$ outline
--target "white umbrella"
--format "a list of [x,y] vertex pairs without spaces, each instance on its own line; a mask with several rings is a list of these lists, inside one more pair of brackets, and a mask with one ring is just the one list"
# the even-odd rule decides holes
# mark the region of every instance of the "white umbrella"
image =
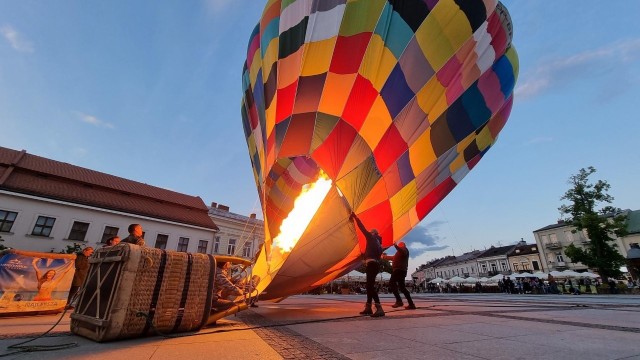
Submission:
[[478,280],[482,283],[485,283],[489,281],[489,278],[486,277],[482,277]]
[[575,277],[579,277],[583,276],[579,273],[572,270],[566,270],[561,273],[566,277],[575,278]]
[[551,276],[556,277],[565,277],[565,276],[562,272],[558,271],[551,271],[550,274]]
[[475,284],[478,280],[477,278],[473,277],[469,277],[464,280],[467,283]]
[[537,271],[539,272],[536,272],[532,275],[540,279],[547,279],[549,275],[541,271]]
[[590,272],[587,271],[587,272],[580,273],[581,277],[595,278],[599,278],[600,276],[597,274]]
[[442,278],[438,277],[433,279],[432,280],[428,282],[431,283],[435,283],[433,284],[442,282],[445,280]]
[[526,278],[535,277],[534,274],[526,272],[522,273],[513,275],[517,278]]
[[448,280],[448,282],[453,283],[458,283],[463,282],[466,280],[463,278],[458,276],[454,276]]

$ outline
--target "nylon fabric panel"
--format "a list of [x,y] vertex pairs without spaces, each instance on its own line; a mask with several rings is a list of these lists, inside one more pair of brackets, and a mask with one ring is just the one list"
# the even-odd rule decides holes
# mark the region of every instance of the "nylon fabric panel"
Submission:
[[375,166],[375,162],[371,156],[350,172],[336,181],[336,185],[347,200],[353,210],[359,209],[362,202],[382,177]]

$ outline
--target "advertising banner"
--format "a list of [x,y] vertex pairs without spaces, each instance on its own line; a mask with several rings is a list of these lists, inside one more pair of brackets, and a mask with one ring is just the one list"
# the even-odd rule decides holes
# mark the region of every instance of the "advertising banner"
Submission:
[[0,260],[0,316],[8,314],[63,310],[65,306],[75,269],[74,262],[76,254],[62,254],[31,252],[16,250],[11,250],[1,253]]

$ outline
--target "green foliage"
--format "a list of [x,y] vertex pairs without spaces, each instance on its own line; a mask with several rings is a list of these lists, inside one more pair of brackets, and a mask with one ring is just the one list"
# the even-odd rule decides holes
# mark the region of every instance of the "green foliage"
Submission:
[[[392,266],[390,261],[388,260],[381,259],[379,262],[380,266],[380,272],[386,272],[390,274],[392,273]],[[355,270],[357,271],[366,274],[366,267],[364,263]]]
[[59,252],[62,254],[77,254],[81,253],[83,249],[82,248],[80,244],[75,243],[72,245],[67,245],[65,249]]
[[565,220],[572,225],[579,231],[585,230],[591,241],[582,249],[571,244],[565,250],[565,254],[575,262],[580,262],[591,268],[596,269],[603,279],[610,277],[616,278],[621,276],[620,267],[625,265],[625,258],[609,243],[615,241],[615,236],[620,237],[626,235],[626,215],[620,215],[620,209],[607,205],[597,209],[601,203],[612,203],[614,198],[606,192],[611,188],[607,181],[599,180],[594,184],[589,182],[589,176],[596,172],[595,168],[590,167],[586,169],[580,169],[579,173],[570,177],[568,183],[572,186],[561,199],[568,201],[568,205],[562,205],[559,209],[562,215],[566,216]]

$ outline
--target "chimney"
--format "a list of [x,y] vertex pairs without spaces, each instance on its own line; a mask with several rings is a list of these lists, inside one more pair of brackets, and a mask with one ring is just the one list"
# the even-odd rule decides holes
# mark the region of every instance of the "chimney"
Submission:
[[560,218],[557,222],[557,224],[564,224],[565,222],[565,220],[561,219]]
[[228,212],[230,210],[229,206],[224,205],[220,204],[219,204],[217,208],[220,210]]
[[255,213],[251,213],[250,215],[250,219],[256,219],[256,214]]
[[219,205],[215,202],[211,202],[211,208],[217,208],[217,205]]

